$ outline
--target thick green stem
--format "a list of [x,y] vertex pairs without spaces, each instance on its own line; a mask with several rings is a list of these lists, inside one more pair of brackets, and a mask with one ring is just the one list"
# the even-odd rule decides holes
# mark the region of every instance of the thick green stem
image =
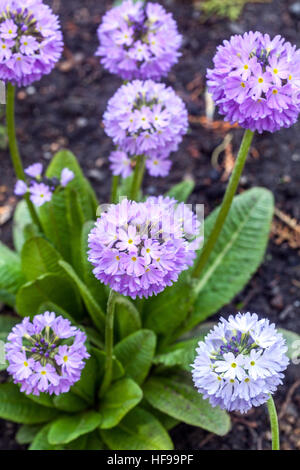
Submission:
[[199,277],[203,270],[215,246],[219,236],[222,230],[238,187],[240,179],[249,151],[254,135],[252,131],[246,129],[236,161],[235,166],[228,185],[215,225],[209,238],[203,249],[201,255],[196,264],[193,274],[195,278]]
[[271,395],[267,403],[268,410],[269,414],[271,427],[272,441],[272,450],[280,450],[279,430],[277,413],[274,401]]
[[117,200],[118,188],[120,177],[114,175],[112,178],[111,199],[111,203],[113,204],[117,204],[118,201]]
[[103,396],[110,386],[112,380],[113,360],[113,351],[114,329],[114,318],[116,298],[117,294],[112,290],[110,290],[107,307],[106,323],[105,334],[105,354],[106,352],[105,367],[104,378],[101,387],[100,392],[100,396]]
[[[6,117],[7,131],[11,158],[16,176],[20,180],[26,181],[25,175],[22,162],[19,151],[16,137],[15,120],[15,87],[11,83],[7,83],[7,94]],[[42,232],[42,228],[36,211],[30,199],[28,194],[26,194],[25,198],[32,220],[38,228],[40,232]]]
[[138,155],[136,158],[136,165],[131,189],[130,198],[131,200],[136,201],[138,198],[139,193],[142,183],[144,175],[145,169],[145,163],[146,159],[145,155]]

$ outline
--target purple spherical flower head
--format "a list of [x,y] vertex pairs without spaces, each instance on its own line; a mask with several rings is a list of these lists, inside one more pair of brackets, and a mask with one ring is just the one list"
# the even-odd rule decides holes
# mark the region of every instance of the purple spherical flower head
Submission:
[[104,115],[104,126],[107,134],[121,150],[132,156],[144,154],[153,157],[163,154],[166,158],[173,151],[177,150],[183,136],[188,130],[188,116],[186,108],[181,98],[176,95],[172,88],[160,83],[156,83],[151,80],[143,81],[136,80],[121,87],[109,101],[107,110]]
[[237,122],[241,127],[262,133],[264,131],[274,132],[283,127],[290,127],[297,121],[300,110],[300,50],[285,41],[280,35],[271,40],[268,34],[264,35],[258,32],[248,32],[242,36],[236,35],[219,47],[214,59],[214,69],[208,71],[208,86],[214,100],[219,107],[220,113],[225,116],[225,120],[235,123]]
[[56,317],[54,312],[45,312],[44,314],[35,316],[32,322],[26,318],[12,329],[5,347],[7,360],[9,364],[7,371],[12,375],[15,384],[21,384],[21,390],[28,394],[40,395],[41,392],[58,395],[69,391],[71,387],[80,379],[82,369],[85,367],[85,359],[90,357],[85,346],[86,336],[83,332],[71,325],[70,321],[60,316]]
[[0,0],[0,80],[20,86],[25,86],[39,79],[45,74],[49,74],[59,59],[61,55],[63,47],[63,41],[58,18],[52,11],[48,5],[43,4],[42,0]]
[[160,197],[156,198],[152,197],[141,203],[132,202],[125,199],[119,205],[113,205],[97,220],[96,225],[89,235],[89,247],[88,258],[94,267],[93,274],[102,282],[121,294],[134,298],[139,297],[147,297],[160,292],[177,280],[180,273],[192,265],[195,256],[195,250],[199,248],[201,240],[199,233],[200,225],[194,213],[184,204],[177,204],[174,199]]
[[198,345],[196,358],[193,365],[193,380],[196,387],[205,399],[209,399],[212,406],[218,406],[229,411],[235,410],[245,413],[254,406],[258,406],[264,403],[269,399],[269,395],[274,393],[284,377],[282,373],[288,366],[289,361],[286,355],[287,349],[286,343],[281,334],[277,332],[275,325],[270,323],[267,319],[259,319],[257,314],[246,313],[230,316],[228,320],[222,319]]
[[183,38],[178,32],[176,23],[171,15],[159,4],[151,3],[135,2],[128,0],[106,13],[101,24],[98,29],[98,34],[100,45],[96,53],[101,59],[102,65],[112,73],[120,75],[125,80],[153,78],[158,80],[167,74],[173,65],[177,63],[180,56],[179,49]]

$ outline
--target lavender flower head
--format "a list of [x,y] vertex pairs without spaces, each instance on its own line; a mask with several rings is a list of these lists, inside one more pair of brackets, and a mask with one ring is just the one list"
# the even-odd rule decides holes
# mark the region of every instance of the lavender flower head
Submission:
[[181,98],[176,95],[172,88],[160,83],[156,83],[151,80],[143,81],[136,80],[121,87],[109,101],[107,110],[104,115],[104,124],[107,135],[112,138],[119,150],[126,152],[129,158],[138,155],[144,154],[151,159],[166,160],[172,151],[176,151],[182,139],[188,128],[188,116],[186,108]]
[[132,202],[125,199],[119,204],[110,206],[107,212],[102,213],[89,235],[89,246],[88,259],[94,267],[93,274],[102,282],[121,294],[134,298],[139,297],[147,297],[160,292],[177,280],[180,273],[191,265],[195,257],[195,252],[202,240],[199,234],[200,224],[192,211],[182,203],[177,205],[174,199],[159,197],[149,197],[146,202],[140,203]]
[[27,181],[18,180],[15,186],[14,193],[18,196],[23,196],[28,193],[31,201],[35,206],[40,207],[46,203],[51,201],[54,191],[65,187],[73,180],[75,176],[73,172],[67,168],[64,168],[61,173],[60,180],[56,178],[50,178],[43,177],[43,165],[40,163],[35,163],[24,170],[24,172],[27,177]]
[[274,393],[284,377],[282,373],[287,367],[289,361],[286,355],[287,347],[281,334],[277,332],[274,324],[270,324],[269,320],[258,318],[257,314],[247,313],[229,317],[228,321],[223,318],[198,345],[196,358],[193,365],[193,380],[196,387],[206,400],[208,398],[213,407],[218,406],[229,411],[237,410],[243,414],[254,406],[258,406],[264,403],[269,399],[269,395]]
[[63,47],[63,41],[58,18],[52,11],[50,7],[43,4],[42,0],[0,0],[0,80],[20,86],[25,86],[37,80],[40,80],[43,75],[49,74],[59,59],[61,55]]
[[7,370],[12,376],[15,384],[21,384],[21,391],[27,394],[39,395],[43,392],[57,395],[68,392],[73,385],[80,379],[82,369],[85,367],[85,359],[90,358],[85,345],[86,335],[77,328],[71,325],[70,321],[60,316],[56,317],[54,312],[45,312],[44,314],[35,316],[31,322],[28,316],[19,324],[14,327],[8,337],[8,341],[5,346],[6,352],[6,358],[9,363]]
[[176,23],[171,15],[161,5],[154,3],[149,3],[145,5],[140,1],[135,3],[131,0],[126,0],[119,6],[112,9],[106,13],[101,24],[98,29],[98,34],[100,45],[96,53],[100,58],[104,67],[114,74],[118,74],[125,80],[153,78],[158,80],[167,74],[173,65],[177,63],[180,56],[179,49],[183,38],[178,32]]
[[297,121],[300,110],[300,50],[293,46],[278,35],[272,40],[268,34],[248,32],[242,36],[236,35],[219,47],[214,59],[214,69],[208,71],[207,75],[209,90],[212,94],[215,102],[219,107],[220,113],[225,116],[225,120],[234,123],[238,123],[241,127],[262,133],[264,131],[274,132],[283,127],[287,128],[291,126]]

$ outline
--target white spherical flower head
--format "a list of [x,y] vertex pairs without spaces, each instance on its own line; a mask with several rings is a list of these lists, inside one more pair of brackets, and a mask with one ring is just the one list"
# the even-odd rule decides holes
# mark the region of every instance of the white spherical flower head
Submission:
[[234,316],[230,316],[228,320],[222,319],[206,337],[204,342],[199,342],[197,350],[197,356],[193,364],[193,380],[196,387],[205,399],[209,399],[212,406],[218,406],[229,411],[239,410],[243,414],[254,406],[258,406],[266,402],[269,398],[270,394],[274,393],[284,377],[282,373],[286,368],[289,362],[286,355],[287,347],[281,334],[276,331],[275,325],[270,323],[268,319],[259,319],[257,314],[244,313]]

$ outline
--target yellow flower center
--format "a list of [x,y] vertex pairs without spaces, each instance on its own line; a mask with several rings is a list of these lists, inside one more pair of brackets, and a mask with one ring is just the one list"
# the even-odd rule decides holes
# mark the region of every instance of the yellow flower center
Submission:
[[25,361],[24,364],[25,367],[28,367],[29,366],[28,362]]
[[158,165],[158,160],[154,160],[153,163],[154,165]]
[[260,84],[264,82],[264,79],[261,77],[259,77],[258,81]]
[[12,30],[11,29],[7,32],[10,34],[12,34]]
[[217,379],[219,381],[221,381],[222,380],[220,376],[218,376]]
[[276,89],[274,89],[272,93],[275,95],[278,94],[278,90]]
[[278,69],[274,68],[276,69],[273,69],[273,73],[276,74],[278,74]]
[[6,45],[4,43],[2,46],[2,49],[6,49]]
[[230,383],[234,383],[234,379],[230,379]]
[[247,383],[251,380],[249,378],[245,378],[245,383]]
[[237,366],[237,364],[233,362],[231,365],[232,368],[236,368]]
[[161,261],[160,260],[160,258],[157,258],[157,262]]
[[43,376],[46,375],[46,371],[44,370],[42,370],[41,372],[41,376],[42,374]]
[[146,248],[146,253],[150,253],[151,250],[148,248],[147,250]]
[[251,361],[250,364],[252,366],[256,365],[255,364],[255,361]]
[[128,241],[129,244],[132,244],[133,242],[132,238],[131,240],[130,238]]
[[63,359],[64,362],[66,363],[68,360],[68,356],[64,356]]
[[132,260],[132,261],[136,262],[137,260],[137,258],[135,256],[131,258]]
[[289,75],[288,79],[291,80],[292,80],[292,75]]
[[118,262],[120,259],[120,258],[117,254],[116,259]]
[[250,69],[249,68],[249,67],[246,63],[244,66],[245,71],[246,70]]
[[241,82],[241,87],[243,88],[247,87],[246,86],[244,82]]

